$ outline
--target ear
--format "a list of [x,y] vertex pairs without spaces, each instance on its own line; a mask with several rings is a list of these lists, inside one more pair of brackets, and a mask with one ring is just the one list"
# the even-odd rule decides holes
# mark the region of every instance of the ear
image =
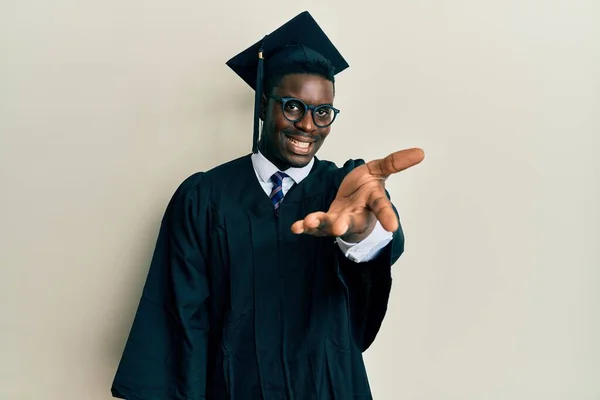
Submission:
[[266,112],[268,100],[266,95],[263,92],[261,98],[259,117],[264,122],[266,118]]

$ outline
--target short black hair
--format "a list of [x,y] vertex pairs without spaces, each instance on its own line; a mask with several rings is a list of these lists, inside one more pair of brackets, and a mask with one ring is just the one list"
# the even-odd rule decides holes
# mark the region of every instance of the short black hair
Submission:
[[324,78],[330,81],[334,84],[334,92],[335,90],[335,69],[330,62],[323,60],[312,60],[314,61],[309,61],[289,63],[275,69],[269,70],[267,75],[265,76],[263,92],[266,96],[271,95],[274,88],[280,85],[284,77],[291,74],[303,74],[316,75]]

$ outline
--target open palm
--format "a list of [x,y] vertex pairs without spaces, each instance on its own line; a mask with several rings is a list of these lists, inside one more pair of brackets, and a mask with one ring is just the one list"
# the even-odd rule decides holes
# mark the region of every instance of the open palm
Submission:
[[345,177],[338,190],[337,194],[328,211],[311,213],[302,220],[296,221],[292,226],[292,232],[298,234],[308,234],[318,236],[327,236],[340,237],[351,242],[360,240],[372,230],[377,219],[387,231],[393,232],[397,230],[399,225],[397,216],[386,194],[385,187],[385,181],[391,175],[411,167],[421,162],[425,156],[421,149],[408,149],[393,153],[382,159],[373,160],[356,168]]

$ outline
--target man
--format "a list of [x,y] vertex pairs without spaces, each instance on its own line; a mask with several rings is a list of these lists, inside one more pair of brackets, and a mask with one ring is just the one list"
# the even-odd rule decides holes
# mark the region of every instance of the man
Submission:
[[[313,19],[306,11],[228,62],[229,66],[256,91],[255,128],[252,154],[190,177],[181,184],[167,207],[142,298],[112,388],[113,397],[135,400],[266,399],[371,399],[371,394],[361,354],[374,340],[386,312],[391,285],[391,267],[403,252],[404,240],[396,212],[385,193],[384,182],[388,176],[420,162],[424,154],[419,149],[405,150],[368,163],[350,160],[341,167],[314,157],[326,138],[339,111],[334,106],[334,75],[348,66]],[[263,121],[262,134],[258,137],[258,119]]]

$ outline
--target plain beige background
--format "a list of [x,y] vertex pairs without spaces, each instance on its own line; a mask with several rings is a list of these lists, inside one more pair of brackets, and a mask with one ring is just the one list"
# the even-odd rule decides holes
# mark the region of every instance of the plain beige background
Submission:
[[320,155],[339,163],[351,157],[371,159],[405,147],[422,146],[428,155],[423,165],[390,179],[388,187],[400,211],[407,238],[406,253],[394,267],[395,280],[389,312],[377,341],[365,355],[375,398],[386,400],[600,400],[600,262],[599,239],[600,3],[596,0],[393,1],[209,2],[183,0],[162,1],[0,0],[0,400],[108,400],[110,386],[139,298],[162,214],[175,187],[188,175],[250,152],[253,94],[224,64],[227,59],[302,10],[309,9],[352,65],[338,77],[337,104],[343,111]]

